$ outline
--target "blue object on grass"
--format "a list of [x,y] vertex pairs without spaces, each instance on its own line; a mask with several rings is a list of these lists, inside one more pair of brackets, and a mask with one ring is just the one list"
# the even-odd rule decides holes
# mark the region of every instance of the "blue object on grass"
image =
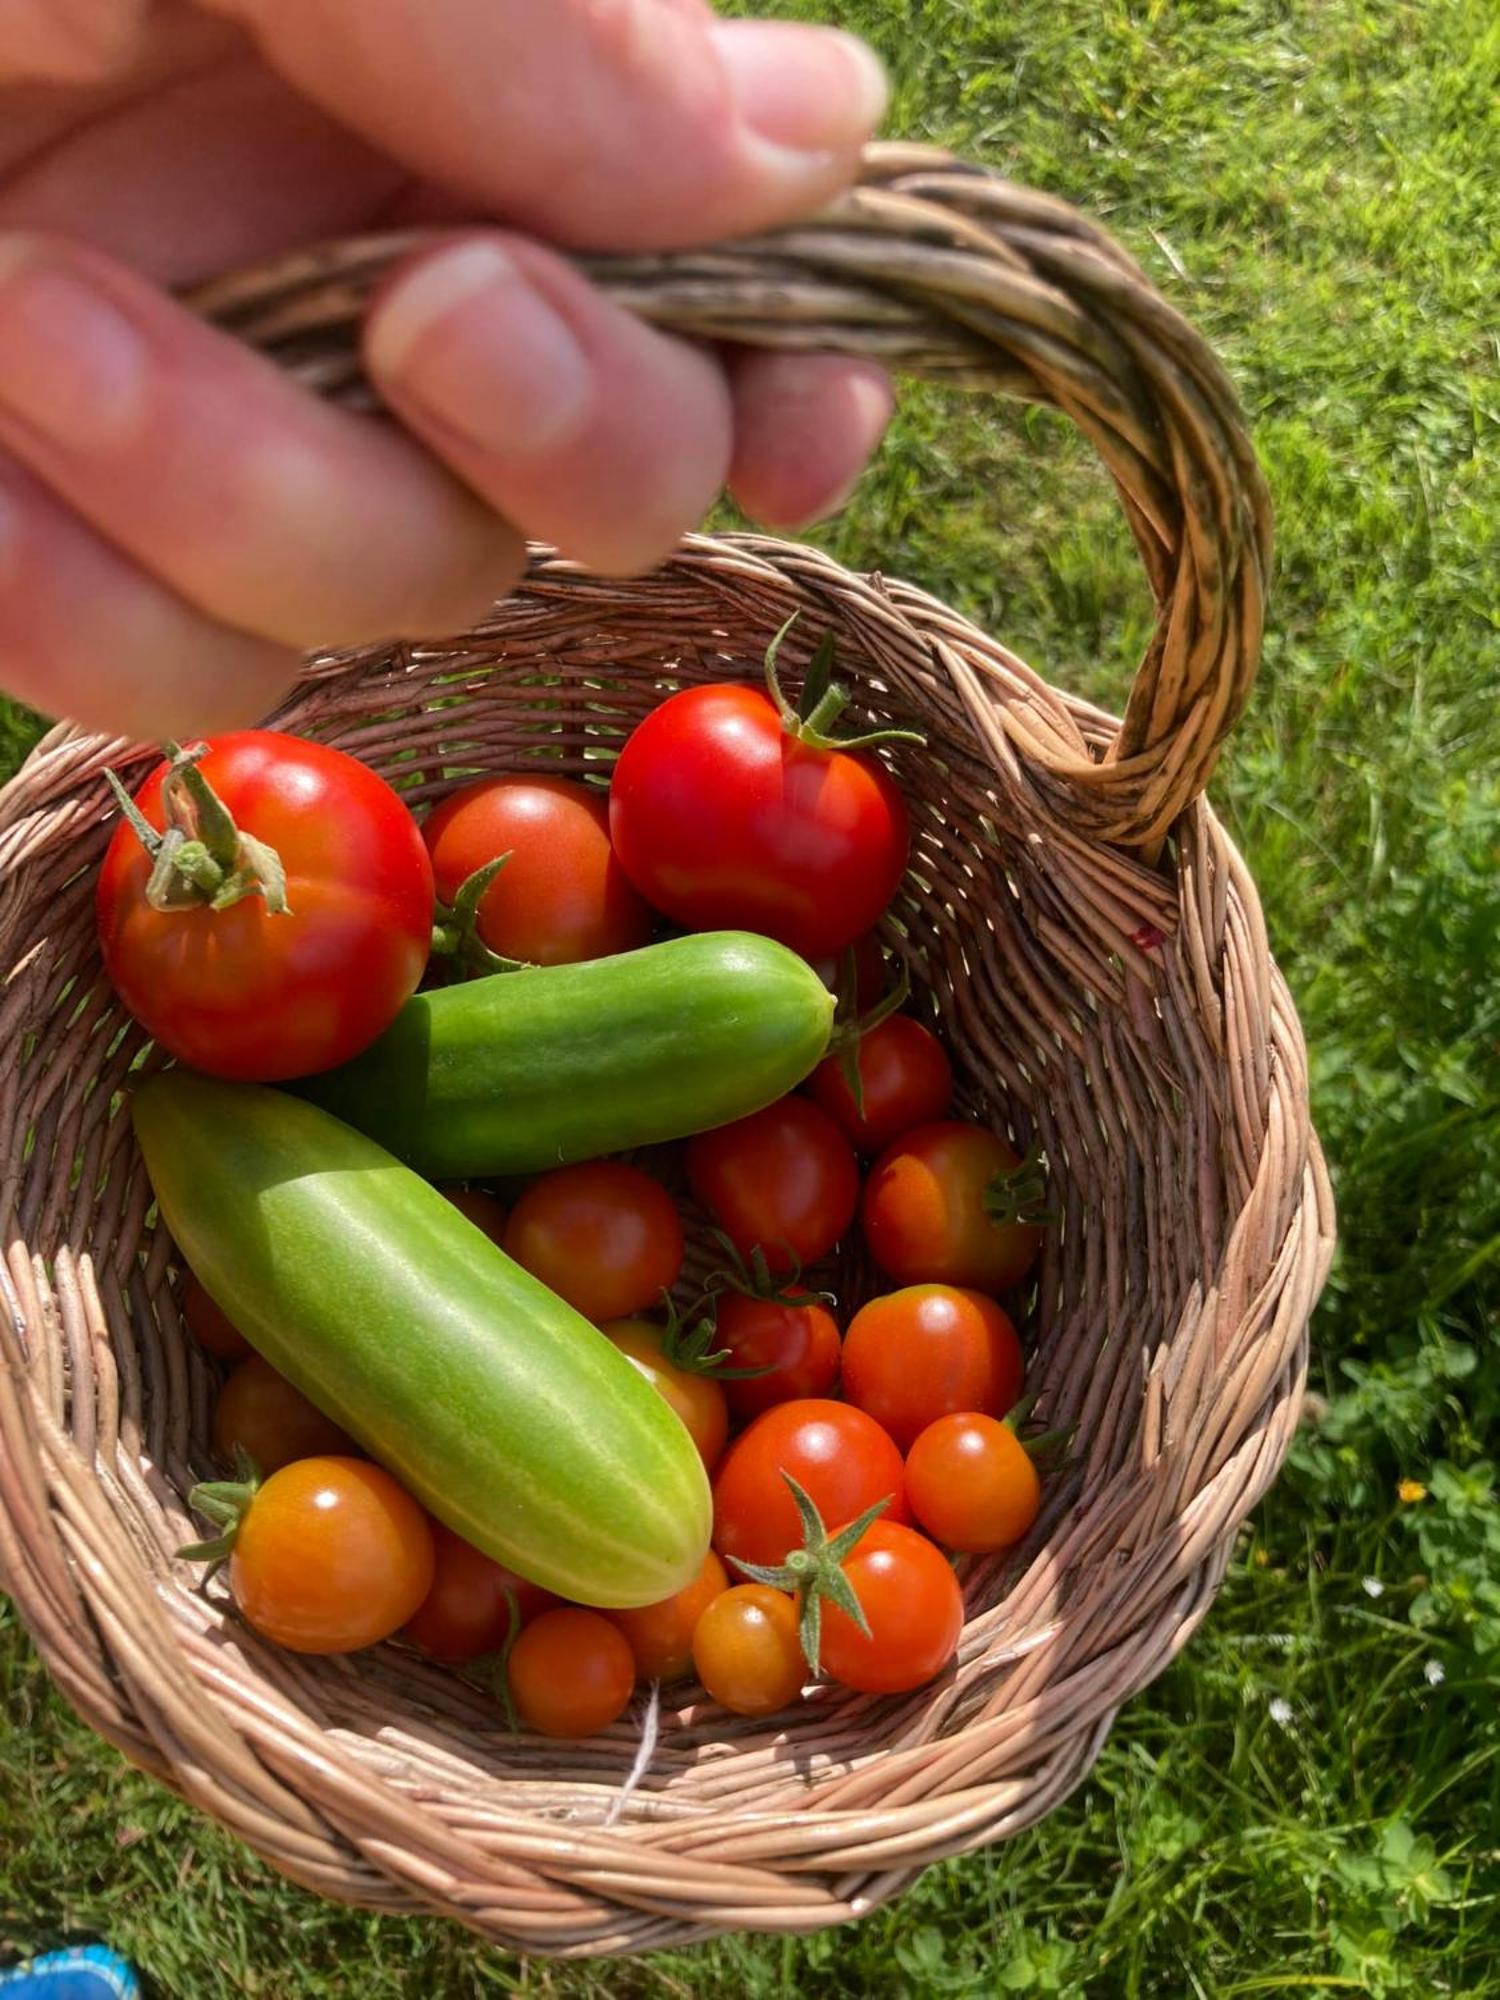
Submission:
[[10,1970],[0,1970],[0,1994],[7,2000],[141,2000],[141,1987],[135,1970],[124,1960],[104,1946],[90,1945],[51,1952]]

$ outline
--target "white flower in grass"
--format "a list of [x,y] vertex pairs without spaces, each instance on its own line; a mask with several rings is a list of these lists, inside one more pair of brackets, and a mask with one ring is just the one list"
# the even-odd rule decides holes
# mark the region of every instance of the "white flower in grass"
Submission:
[[1379,1578],[1372,1576],[1367,1576],[1362,1579],[1362,1588],[1371,1599],[1379,1599],[1384,1593],[1385,1586]]
[[1290,1727],[1293,1719],[1293,1707],[1289,1700],[1281,1696],[1276,1696],[1269,1701],[1269,1712],[1273,1721],[1284,1727]]
[[1436,1686],[1442,1683],[1445,1678],[1445,1670],[1441,1662],[1436,1659],[1429,1659],[1424,1666],[1424,1677],[1429,1685]]

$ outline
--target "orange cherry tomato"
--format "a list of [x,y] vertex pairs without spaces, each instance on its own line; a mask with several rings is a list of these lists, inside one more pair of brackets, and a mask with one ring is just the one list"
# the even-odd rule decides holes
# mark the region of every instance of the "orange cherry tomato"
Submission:
[[681,1223],[670,1195],[646,1173],[622,1161],[598,1160],[559,1168],[541,1176],[522,1194],[513,1209],[503,1242],[506,1253],[588,1318],[596,1322],[627,1317],[657,1303],[678,1277],[684,1252]]
[[675,1595],[650,1606],[608,1612],[631,1646],[639,1679],[669,1682],[684,1676],[693,1665],[693,1633],[706,1607],[730,1588],[730,1580],[719,1557],[709,1550],[698,1576]]
[[912,1127],[942,1117],[951,1103],[954,1080],[948,1056],[935,1035],[914,1018],[895,1013],[860,1037],[857,1059],[863,1105],[856,1103],[838,1054],[825,1057],[805,1086],[859,1152],[873,1154]]
[[791,1596],[765,1585],[746,1583],[723,1592],[703,1611],[693,1637],[693,1660],[704,1689],[721,1706],[747,1716],[765,1716],[795,1701],[809,1675],[801,1649],[797,1608]]
[[545,1736],[574,1739],[595,1735],[617,1720],[629,1703],[636,1679],[635,1660],[624,1634],[602,1612],[564,1605],[541,1613],[518,1636],[507,1660],[507,1679],[516,1711],[526,1724]]
[[215,1453],[223,1460],[233,1462],[236,1445],[248,1454],[263,1478],[296,1460],[329,1455],[357,1456],[359,1447],[339,1425],[322,1413],[264,1358],[254,1353],[236,1367],[222,1387],[215,1408],[213,1434]]
[[444,1525],[432,1523],[435,1562],[432,1586],[405,1628],[405,1636],[429,1656],[448,1664],[459,1664],[503,1648],[511,1633],[511,1598],[522,1623],[558,1601],[554,1595],[492,1559]]
[[963,1626],[963,1600],[957,1578],[941,1551],[914,1529],[879,1518],[865,1532],[841,1565],[861,1606],[870,1629],[868,1635],[834,1603],[825,1600],[822,1613],[821,1666],[841,1684],[869,1693],[900,1693],[930,1681],[951,1659]]
[[1022,1350],[1013,1324],[997,1303],[978,1292],[945,1284],[920,1284],[873,1299],[856,1314],[847,1331],[842,1352],[845,1397],[873,1417],[904,1452],[928,1424],[951,1411],[978,1410],[1000,1417],[1014,1405],[1021,1391],[1024,1369]]
[[181,1297],[181,1308],[190,1332],[207,1353],[224,1360],[238,1360],[252,1352],[251,1345],[212,1298],[194,1274],[188,1272],[184,1279]]
[[1043,1234],[1038,1224],[1007,1218],[1007,1208],[1015,1205],[1017,1171],[1024,1164],[1008,1142],[988,1130],[956,1121],[938,1121],[916,1127],[897,1140],[875,1161],[865,1185],[861,1214],[866,1241],[876,1265],[899,1284],[934,1280],[992,1293],[1003,1292],[1023,1279],[1038,1256]]
[[669,1359],[663,1348],[667,1330],[653,1322],[640,1319],[607,1320],[600,1330],[619,1348],[669,1404],[687,1428],[708,1470],[712,1471],[723,1452],[728,1432],[728,1412],[723,1385],[714,1377],[679,1366]]
[[788,1472],[812,1499],[828,1531],[857,1517],[878,1500],[887,1500],[886,1518],[907,1519],[901,1453],[872,1417],[846,1403],[814,1398],[778,1404],[753,1421],[726,1453],[714,1481],[714,1547],[725,1557],[764,1566],[781,1563],[804,1539],[800,1515],[785,1476]]
[[230,1585],[243,1616],[265,1637],[290,1650],[312,1654],[350,1653],[390,1636],[409,1620],[430,1590],[434,1569],[434,1550],[428,1516],[387,1471],[365,1460],[327,1455],[296,1461],[273,1474],[254,1494],[240,1524],[229,1566]]
[[1041,1488],[1036,1466],[1022,1443],[1007,1425],[981,1411],[948,1414],[929,1425],[915,1440],[907,1457],[906,1472],[911,1509],[924,1529],[943,1546],[959,1552],[986,1553],[1009,1548],[1028,1532],[1040,1512]]
[[508,1222],[508,1210],[496,1197],[480,1189],[450,1188],[441,1189],[449,1202],[489,1237],[498,1246],[502,1246]]

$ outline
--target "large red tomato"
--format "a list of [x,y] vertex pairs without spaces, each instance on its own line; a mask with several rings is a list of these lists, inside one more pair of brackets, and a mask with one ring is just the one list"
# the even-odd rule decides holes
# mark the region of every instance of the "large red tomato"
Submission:
[[499,956],[546,965],[570,963],[623,952],[648,942],[653,918],[619,864],[610,846],[605,795],[557,774],[482,778],[453,793],[432,812],[423,827],[440,901],[451,906],[473,873],[504,854],[509,857],[479,898],[473,925],[482,944]]
[[[96,912],[105,967],[124,1005],[170,1053],[203,1072],[232,1079],[269,1082],[303,1077],[355,1056],[384,1030],[420,980],[431,942],[434,881],[420,833],[400,798],[373,770],[339,751],[289,735],[253,730],[217,737],[196,759],[180,755],[150,774],[134,803],[153,836],[173,827],[184,836],[179,868],[152,857],[133,823],[118,826],[98,877]],[[277,861],[285,882],[285,909],[278,910]]]
[[690,687],[669,698],[639,724],[620,753],[611,785],[610,826],[615,851],[637,889],[658,909],[691,929],[741,928],[770,935],[813,959],[840,950],[870,928],[888,905],[906,866],[910,821],[898,788],[878,759],[797,734],[799,725],[762,690],[737,683]]

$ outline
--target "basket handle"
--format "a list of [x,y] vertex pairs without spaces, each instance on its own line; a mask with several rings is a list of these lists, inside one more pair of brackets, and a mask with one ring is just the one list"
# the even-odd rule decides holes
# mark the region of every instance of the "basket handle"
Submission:
[[[1101,761],[1026,730],[1020,745],[1072,790],[1081,820],[1096,837],[1156,852],[1175,819],[1206,786],[1222,743],[1243,709],[1258,666],[1271,544],[1269,501],[1233,386],[1208,346],[1107,234],[1065,203],[923,146],[883,143],[868,148],[859,185],[818,218],[786,230],[701,251],[578,259],[597,286],[643,316],[687,335],[770,347],[823,349],[870,357],[909,373],[1055,405],[1092,441],[1114,482],[1151,585],[1158,615],[1119,730]],[[443,232],[427,230],[348,240],[208,284],[189,295],[188,304],[274,358],[311,387],[354,408],[375,404],[357,355],[361,313],[390,263]]]

